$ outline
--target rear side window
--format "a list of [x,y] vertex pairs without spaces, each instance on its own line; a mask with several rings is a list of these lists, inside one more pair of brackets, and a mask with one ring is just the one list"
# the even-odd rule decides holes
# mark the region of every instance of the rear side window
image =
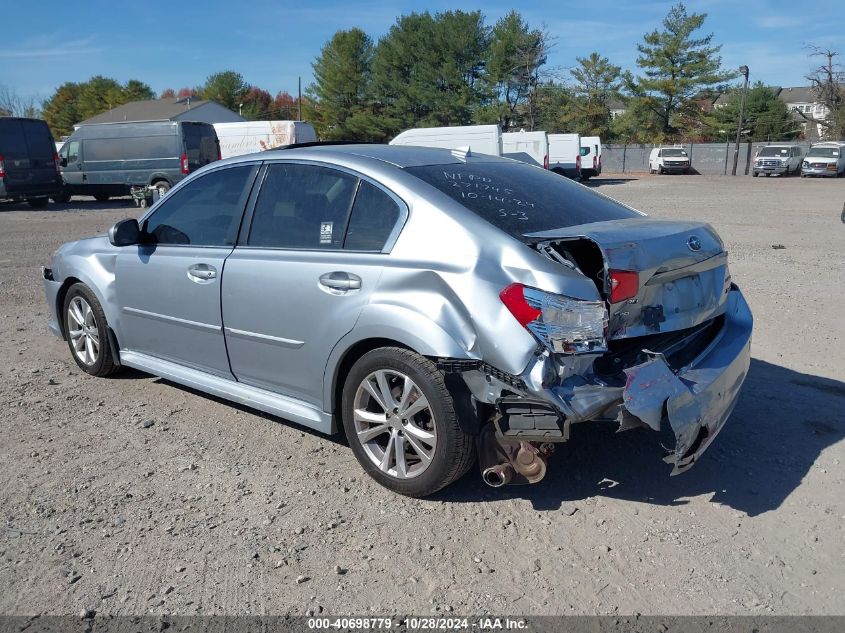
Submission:
[[156,135],[158,136],[114,138],[90,139],[84,139],[84,161],[105,161],[144,160],[177,157],[176,139],[175,135]]
[[346,224],[358,178],[340,171],[313,165],[275,163],[268,166],[255,209],[247,244],[251,246],[298,249],[342,249]]
[[167,245],[222,246],[234,246],[244,207],[256,167],[247,165],[213,171],[193,180],[169,195],[145,223],[145,230],[153,243]]
[[526,241],[525,234],[595,222],[642,216],[631,209],[553,172],[524,164],[490,162],[492,163],[431,165],[404,168],[408,172],[439,190],[491,224],[519,240]]
[[381,251],[385,245],[401,215],[401,211],[397,203],[385,192],[366,181],[362,180],[355,198],[343,248],[349,250],[372,251]]

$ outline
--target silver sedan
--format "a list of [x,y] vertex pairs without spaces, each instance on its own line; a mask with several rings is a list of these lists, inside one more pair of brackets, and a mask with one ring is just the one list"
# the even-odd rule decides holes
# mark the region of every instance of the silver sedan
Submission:
[[611,421],[623,428],[671,429],[677,441],[666,457],[676,474],[692,466],[730,416],[749,365],[752,316],[738,288],[732,283],[722,242],[710,226],[702,223],[656,220],[547,170],[505,159],[430,148],[329,144],[283,149],[216,162],[182,181],[139,219],[119,221],[108,234],[63,245],[43,272],[52,332],[66,340],[79,368],[100,377],[127,366],[288,419],[323,433],[344,432],[363,469],[387,488],[413,497],[431,494],[462,476],[477,458],[484,481],[493,486],[541,481],[555,443],[568,441],[571,424]]

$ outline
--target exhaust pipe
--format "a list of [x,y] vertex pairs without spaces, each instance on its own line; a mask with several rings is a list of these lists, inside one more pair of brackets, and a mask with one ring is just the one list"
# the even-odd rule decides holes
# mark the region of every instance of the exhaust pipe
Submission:
[[501,487],[510,483],[514,473],[513,467],[508,463],[503,463],[486,469],[482,473],[482,478],[485,483],[491,487],[496,488]]

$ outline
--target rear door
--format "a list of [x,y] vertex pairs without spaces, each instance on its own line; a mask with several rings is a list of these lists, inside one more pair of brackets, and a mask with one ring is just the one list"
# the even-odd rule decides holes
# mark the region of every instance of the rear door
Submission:
[[115,284],[120,316],[119,332],[121,348],[168,360],[217,375],[231,378],[222,327],[220,293],[224,264],[235,244],[243,213],[258,167],[257,163],[227,167],[207,173],[169,194],[143,222],[143,229],[148,236],[143,244],[120,249],[115,268]]
[[255,207],[249,231],[227,261],[222,292],[223,319],[231,369],[240,382],[261,387],[325,408],[322,397],[323,379],[329,354],[339,340],[351,330],[378,281],[387,253],[407,212],[403,204],[390,193],[350,172],[315,164],[276,162],[268,164]]
[[3,158],[6,175],[5,184],[7,194],[48,195],[57,191],[59,182],[55,159],[55,145],[46,123],[40,120],[20,119],[13,118],[2,122],[0,129],[0,154]]
[[194,122],[181,122],[184,150],[184,155],[187,159],[187,173],[191,173],[212,162],[218,160],[220,154],[218,138],[213,126],[209,124]]

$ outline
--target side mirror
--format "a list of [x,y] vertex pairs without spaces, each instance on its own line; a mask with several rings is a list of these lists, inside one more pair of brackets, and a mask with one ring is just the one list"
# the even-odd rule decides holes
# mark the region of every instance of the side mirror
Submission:
[[110,243],[114,246],[120,247],[134,245],[140,243],[141,239],[141,231],[137,219],[132,218],[120,221],[115,224],[110,228],[108,233]]

